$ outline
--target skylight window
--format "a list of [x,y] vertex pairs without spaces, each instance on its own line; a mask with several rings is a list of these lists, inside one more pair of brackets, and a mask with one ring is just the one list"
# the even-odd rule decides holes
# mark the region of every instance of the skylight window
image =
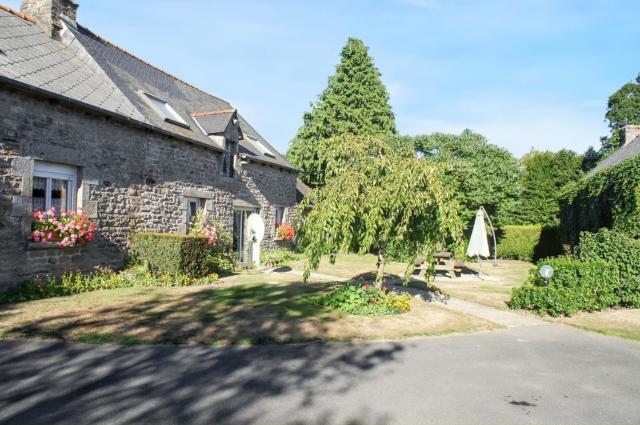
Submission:
[[155,110],[159,115],[163,117],[165,121],[174,124],[189,128],[188,124],[185,121],[167,102],[154,96],[144,92],[145,97],[149,103]]
[[276,158],[275,154],[272,153],[262,142],[258,140],[253,138],[249,138],[249,139],[261,152],[263,154],[268,157],[275,158]]

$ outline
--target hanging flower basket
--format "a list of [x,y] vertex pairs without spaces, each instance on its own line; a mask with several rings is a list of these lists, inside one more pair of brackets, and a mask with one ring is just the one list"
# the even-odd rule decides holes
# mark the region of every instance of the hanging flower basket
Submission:
[[276,227],[276,241],[290,241],[294,239],[295,233],[294,228],[290,224],[282,223]]
[[33,214],[33,220],[31,238],[34,242],[41,243],[56,243],[58,247],[65,248],[84,245],[95,238],[96,225],[90,219],[87,215],[71,210],[59,212],[54,208],[44,211],[36,210]]

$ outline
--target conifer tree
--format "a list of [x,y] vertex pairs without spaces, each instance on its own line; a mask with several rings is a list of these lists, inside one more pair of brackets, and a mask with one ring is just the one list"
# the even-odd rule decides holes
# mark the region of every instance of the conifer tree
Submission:
[[320,149],[321,140],[344,134],[376,136],[386,136],[395,134],[395,118],[389,103],[389,95],[381,79],[381,75],[368,53],[368,48],[360,39],[350,38],[341,53],[341,60],[334,75],[329,78],[328,85],[316,102],[311,105],[311,110],[303,115],[304,124],[300,128],[295,138],[291,141],[287,157],[293,164],[301,169],[301,179],[312,188],[324,185],[324,172],[326,165],[326,153]]

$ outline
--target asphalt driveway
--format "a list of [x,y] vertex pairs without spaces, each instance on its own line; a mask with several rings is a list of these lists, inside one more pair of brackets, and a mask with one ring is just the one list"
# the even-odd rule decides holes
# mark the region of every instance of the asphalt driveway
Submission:
[[510,328],[488,333],[362,344],[316,344],[228,348],[156,346],[116,347],[25,341],[0,343],[0,423],[29,424],[216,424],[227,423],[250,424],[387,424],[451,423],[460,424],[528,424],[547,423],[640,424],[640,343],[553,325]]

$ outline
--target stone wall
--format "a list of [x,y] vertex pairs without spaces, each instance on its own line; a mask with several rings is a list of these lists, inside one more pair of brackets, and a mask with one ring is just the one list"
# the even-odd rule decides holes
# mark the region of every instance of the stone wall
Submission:
[[[142,230],[186,233],[187,197],[205,199],[208,214],[230,229],[233,224],[233,202],[238,199],[259,205],[266,225],[264,248],[275,248],[274,233],[275,206],[294,208],[296,173],[278,167],[254,163],[241,164],[234,178],[222,177],[220,170],[221,155],[214,151],[128,125],[109,118],[89,113],[7,88],[0,88],[0,110],[5,111],[0,118],[0,244],[0,290],[39,274],[60,274],[70,269],[87,269],[100,265],[116,268],[122,266],[130,232]],[[38,159],[78,167],[78,188],[77,205],[97,223],[98,238],[86,247],[67,250],[36,245],[27,241],[31,226],[31,196],[34,164]]]

